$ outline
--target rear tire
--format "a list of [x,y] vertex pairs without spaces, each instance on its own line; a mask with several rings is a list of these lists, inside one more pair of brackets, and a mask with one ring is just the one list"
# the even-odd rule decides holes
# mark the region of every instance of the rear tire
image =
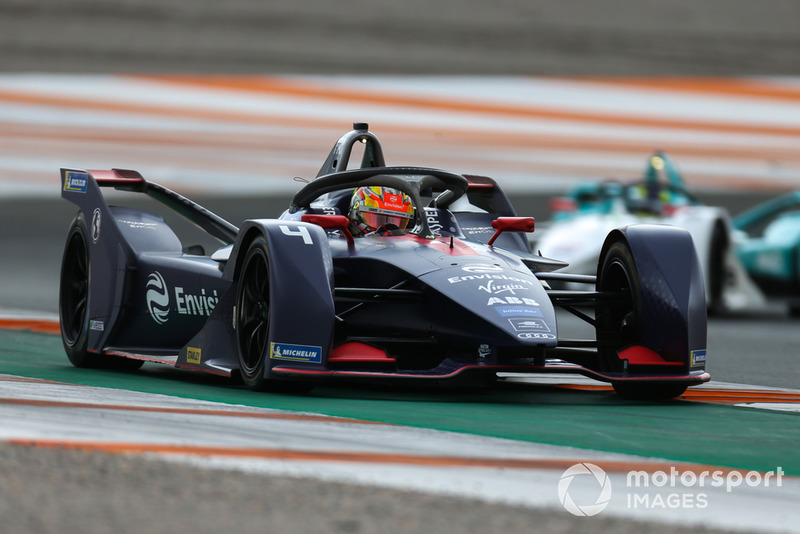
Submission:
[[59,311],[62,341],[64,348],[71,363],[77,367],[97,367],[99,362],[97,355],[88,352],[88,340],[89,322],[88,313],[90,269],[86,222],[83,213],[78,213],[71,223],[62,259],[59,295]]
[[136,370],[143,365],[144,361],[112,356],[102,356],[88,351],[89,317],[88,313],[89,295],[90,263],[86,222],[83,213],[79,212],[71,223],[62,260],[59,294],[59,312],[62,342],[70,362],[75,366],[81,368],[100,368],[122,370]]
[[717,315],[725,311],[723,296],[728,274],[726,270],[725,260],[728,253],[729,243],[722,223],[718,222],[715,226],[713,231],[709,253],[708,276],[709,292],[709,301],[707,307],[708,315]]

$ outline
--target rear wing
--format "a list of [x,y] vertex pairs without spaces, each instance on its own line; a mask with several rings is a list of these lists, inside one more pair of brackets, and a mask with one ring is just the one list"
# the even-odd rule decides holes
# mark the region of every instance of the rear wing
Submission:
[[465,197],[469,203],[468,207],[451,206],[464,235],[467,239],[487,244],[491,241],[495,246],[513,250],[519,253],[530,254],[532,251],[526,234],[514,232],[505,232],[494,241],[495,230],[492,226],[493,221],[500,217],[516,217],[517,213],[505,193],[495,180],[486,176],[463,174],[468,181],[468,186]]
[[497,216],[502,217],[511,217],[518,216],[506,194],[493,178],[485,176],[465,174],[463,176],[468,180],[469,184],[467,191],[467,198],[471,204]]
[[62,197],[77,205],[86,213],[90,213],[97,207],[108,208],[100,189],[102,187],[110,187],[122,191],[143,193],[156,200],[177,213],[212,236],[226,244],[234,243],[239,228],[209,210],[181,195],[153,182],[148,182],[138,171],[121,169],[101,170],[82,170],[61,168]]

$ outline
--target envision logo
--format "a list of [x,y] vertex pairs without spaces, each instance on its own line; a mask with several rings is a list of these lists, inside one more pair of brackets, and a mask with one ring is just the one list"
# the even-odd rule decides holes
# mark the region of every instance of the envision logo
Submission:
[[163,324],[167,322],[170,308],[169,305],[169,297],[167,291],[166,284],[162,275],[156,271],[149,275],[148,280],[145,287],[147,304],[149,313],[156,323]]
[[93,213],[91,225],[91,229],[92,239],[93,243],[97,243],[99,239],[100,235],[101,227],[101,220],[102,214],[100,209],[96,208]]
[[[572,466],[565,471],[558,484],[558,495],[560,501],[567,511],[577,516],[592,516],[601,513],[611,499],[611,483],[603,469],[591,463],[583,462]],[[587,495],[598,495],[592,504],[577,504],[570,493],[571,486],[574,494],[584,497]],[[572,487],[573,480],[577,478],[581,482],[579,488]],[[583,503],[585,499],[578,499],[578,501]],[[579,491],[580,487],[585,490],[590,491]]]
[[[219,300],[217,291],[213,290],[208,295],[202,287],[199,294],[187,293],[183,287],[175,286],[174,293],[176,308],[175,312],[179,315],[200,316],[209,317]],[[169,318],[169,314],[171,309],[169,292],[163,276],[156,271],[149,275],[145,288],[148,311],[155,322],[161,325],[165,324]]]

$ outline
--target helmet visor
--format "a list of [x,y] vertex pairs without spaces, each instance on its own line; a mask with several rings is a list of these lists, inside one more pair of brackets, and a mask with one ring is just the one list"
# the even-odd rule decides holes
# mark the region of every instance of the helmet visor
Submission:
[[391,224],[395,225],[402,230],[406,228],[411,220],[411,217],[405,217],[394,214],[391,215],[383,213],[379,213],[368,211],[362,211],[361,214],[365,223],[374,230],[386,225]]

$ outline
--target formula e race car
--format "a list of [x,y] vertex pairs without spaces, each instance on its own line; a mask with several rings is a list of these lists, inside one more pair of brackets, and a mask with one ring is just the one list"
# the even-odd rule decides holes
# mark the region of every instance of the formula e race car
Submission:
[[647,159],[642,178],[629,181],[609,180],[579,184],[565,196],[552,199],[550,205],[552,220],[548,223],[540,225],[542,232],[534,236],[536,250],[569,263],[563,272],[590,274],[595,272],[604,237],[614,228],[641,223],[674,225],[688,230],[692,236],[704,277],[708,313],[758,309],[764,302],[763,296],[749,278],[733,247],[733,233],[731,220],[726,210],[719,207],[703,205],[688,189],[674,162],[665,153],[657,152]]
[[[420,167],[387,167],[378,138],[359,122],[334,145],[316,178],[300,188],[280,218],[247,220],[239,228],[193,202],[129,170],[61,170],[62,196],[80,208],[68,231],[61,272],[60,314],[63,343],[70,361],[78,367],[107,366],[138,368],[145,361],[240,378],[252,390],[305,390],[324,380],[398,381],[410,385],[491,383],[499,373],[578,373],[611,383],[619,395],[667,399],[681,394],[688,386],[706,382],[706,309],[702,276],[690,234],[683,229],[652,225],[631,226],[612,231],[603,242],[596,276],[558,273],[567,264],[532,253],[525,233],[534,231],[534,218],[518,216],[494,179]],[[108,205],[101,188],[143,193],[170,208],[220,242],[211,254],[184,245],[162,216],[141,209]],[[362,233],[352,223],[353,203],[384,189],[393,193],[365,212],[377,225],[395,203],[403,204],[406,227],[387,223]],[[578,317],[592,333],[584,338],[560,337],[556,309]],[[550,281],[592,282],[591,291],[552,290]],[[363,152],[360,168],[347,169],[355,145]]]
[[800,235],[800,191],[794,191],[776,197],[754,207],[736,216],[732,221],[736,230],[735,239],[736,250],[749,275],[762,291],[772,299],[784,301],[793,317],[800,317]]

